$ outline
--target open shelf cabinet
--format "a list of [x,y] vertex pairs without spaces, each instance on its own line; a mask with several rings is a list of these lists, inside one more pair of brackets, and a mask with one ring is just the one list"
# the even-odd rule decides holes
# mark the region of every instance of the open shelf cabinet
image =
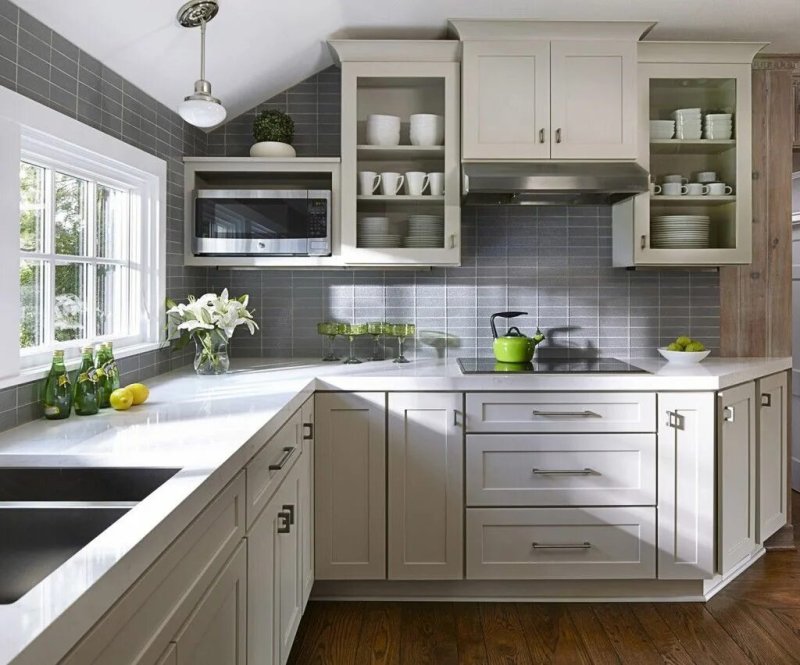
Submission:
[[[656,47],[640,46],[639,82],[640,108],[639,162],[649,170],[652,182],[662,184],[665,175],[679,174],[694,183],[700,171],[715,171],[719,181],[731,186],[734,193],[724,196],[670,196],[643,194],[616,204],[613,209],[614,265],[628,267],[664,266],[669,267],[711,267],[751,263],[751,61],[758,49],[752,44],[741,44],[741,52],[732,63],[721,62],[722,57],[714,57],[713,45],[706,43],[704,54],[692,53],[692,45],[676,43],[672,47],[661,43]],[[733,117],[733,134],[729,140],[692,139],[651,140],[649,136],[649,120],[671,120],[671,112],[681,108],[700,108],[702,113],[731,113]],[[651,231],[651,220],[664,215],[693,215],[708,216],[710,224],[709,246],[705,248],[661,249]],[[648,47],[657,57],[648,58]],[[697,64],[706,56],[709,64]]]
[[[405,51],[409,54],[418,53],[425,61],[381,61],[378,53],[373,60],[348,61],[346,43],[334,41],[333,46],[341,60],[342,72],[342,176],[341,243],[342,258],[348,265],[425,266],[460,264],[460,210],[459,85],[460,77],[457,50],[447,43],[420,42],[419,50],[411,43]],[[358,191],[358,175],[360,171],[407,173],[411,171],[444,173],[444,194],[438,197],[426,193],[416,196],[407,195],[404,188],[397,196],[361,195]],[[417,112],[444,116],[444,144],[436,146],[416,146],[409,143],[409,117]],[[401,117],[401,137],[399,146],[377,146],[366,144],[366,118],[372,114],[396,115]],[[404,247],[409,231],[408,217],[415,214],[432,215],[443,218],[443,232],[435,247]],[[384,216],[389,218],[389,234],[399,236],[401,246],[385,248],[366,247],[366,238],[359,238],[358,220],[365,216]]]

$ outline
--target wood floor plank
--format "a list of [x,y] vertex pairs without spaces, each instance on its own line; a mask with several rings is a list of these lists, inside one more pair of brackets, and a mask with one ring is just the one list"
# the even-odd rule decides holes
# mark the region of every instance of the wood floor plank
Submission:
[[684,648],[696,662],[728,665],[752,662],[702,604],[694,603],[665,603],[656,605],[657,612],[678,638]]
[[598,665],[615,665],[621,662],[607,635],[594,612],[589,604],[569,604],[567,611],[577,631],[581,641],[591,662]]
[[402,604],[402,616],[401,665],[458,665],[457,637],[452,603],[422,603],[411,602]]
[[535,665],[551,664],[566,665],[584,664],[591,665],[593,664],[583,645],[565,604],[520,603],[516,607],[531,659]]
[[706,604],[706,608],[717,621],[754,663],[761,665],[772,665],[793,664],[799,662],[794,658],[788,655],[780,645],[758,622],[750,611],[749,604],[725,595],[719,595]]
[[319,624],[306,634],[298,652],[289,655],[295,658],[289,661],[301,665],[346,665],[354,662],[364,613],[363,604],[354,602],[327,602],[319,604],[312,615],[312,620],[316,620]]
[[515,605],[510,603],[480,603],[480,613],[488,661],[492,665],[532,665],[525,643],[525,639]]
[[695,661],[688,654],[676,636],[659,615],[652,604],[643,603],[630,606],[631,611],[664,661],[670,665],[694,665]]
[[400,665],[400,652],[402,617],[401,607],[397,603],[372,602],[364,604],[364,614],[355,661],[356,665]]
[[593,609],[621,661],[627,665],[660,665],[663,661],[659,653],[629,607],[624,604],[595,604]]
[[487,665],[488,659],[480,613],[480,607],[478,603],[459,602],[453,604],[453,611],[455,620],[458,650],[459,665]]

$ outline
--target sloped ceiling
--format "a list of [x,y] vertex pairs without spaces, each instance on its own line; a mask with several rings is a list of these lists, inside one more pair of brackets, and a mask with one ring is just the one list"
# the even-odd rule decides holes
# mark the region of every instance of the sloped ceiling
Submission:
[[[430,38],[444,36],[447,18],[528,18],[558,20],[642,20],[659,21],[649,39],[770,41],[769,51],[777,53],[800,52],[800,0],[220,0],[220,11],[207,30],[207,78],[233,117],[332,63],[325,41],[329,37],[411,37]],[[174,17],[182,1],[158,0],[60,0],[15,0],[18,5],[172,109],[190,90],[199,73],[199,31],[179,27]]]

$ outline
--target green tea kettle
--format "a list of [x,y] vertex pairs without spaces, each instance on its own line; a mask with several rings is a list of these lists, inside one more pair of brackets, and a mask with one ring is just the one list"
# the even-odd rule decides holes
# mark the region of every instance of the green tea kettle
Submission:
[[497,317],[508,319],[526,315],[528,312],[517,311],[493,313],[490,318],[490,325],[493,337],[493,351],[496,361],[506,363],[529,363],[534,356],[535,348],[545,337],[538,328],[533,337],[528,337],[522,334],[516,326],[509,328],[505,336],[498,336],[495,321]]

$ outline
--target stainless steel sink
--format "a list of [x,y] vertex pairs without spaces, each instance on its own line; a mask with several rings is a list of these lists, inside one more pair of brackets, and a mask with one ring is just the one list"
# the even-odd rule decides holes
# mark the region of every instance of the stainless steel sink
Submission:
[[65,467],[58,468],[46,467],[12,468],[0,468],[0,501],[140,501],[177,473],[177,468]]
[[98,467],[92,468],[50,467],[17,468],[1,467],[0,472],[0,604],[13,603],[109,527],[142,500],[177,473],[178,468],[146,468]]
[[130,510],[133,505],[110,507],[85,506],[77,507],[66,504],[44,504],[36,507],[4,506],[0,504],[0,598],[0,604],[13,603]]

